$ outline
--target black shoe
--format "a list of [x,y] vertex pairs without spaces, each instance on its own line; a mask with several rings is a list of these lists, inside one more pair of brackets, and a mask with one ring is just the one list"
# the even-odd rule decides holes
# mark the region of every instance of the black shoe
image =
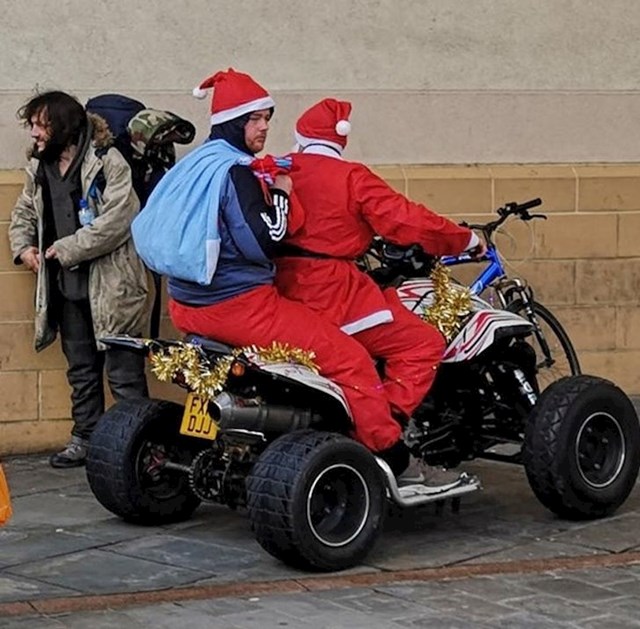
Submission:
[[63,450],[52,455],[49,460],[51,467],[58,468],[66,468],[79,467],[85,465],[88,447],[88,440],[73,435],[70,441]]

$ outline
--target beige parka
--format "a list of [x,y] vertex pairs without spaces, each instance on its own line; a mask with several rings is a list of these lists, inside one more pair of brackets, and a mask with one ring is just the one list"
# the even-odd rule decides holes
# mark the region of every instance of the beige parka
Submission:
[[[89,277],[89,298],[95,336],[100,350],[105,346],[98,341],[101,337],[117,334],[143,335],[147,329],[148,317],[147,298],[148,290],[146,269],[135,251],[130,230],[131,222],[139,210],[139,202],[132,186],[130,168],[123,156],[114,148],[109,148],[112,138],[105,121],[97,115],[89,114],[93,128],[92,143],[83,160],[80,173],[83,197],[87,199],[97,215],[92,224],[82,227],[72,234],[56,240],[54,244],[58,260],[63,267],[70,268],[82,262],[90,262]],[[20,254],[31,246],[37,246],[42,256],[36,283],[35,310],[35,350],[41,351],[56,339],[56,330],[52,328],[48,317],[49,287],[47,268],[43,258],[43,213],[44,209],[42,189],[36,179],[39,160],[31,158],[26,168],[26,182],[11,215],[9,236],[12,254],[16,264],[20,264]],[[107,185],[97,200],[89,196],[90,187],[101,170]]]

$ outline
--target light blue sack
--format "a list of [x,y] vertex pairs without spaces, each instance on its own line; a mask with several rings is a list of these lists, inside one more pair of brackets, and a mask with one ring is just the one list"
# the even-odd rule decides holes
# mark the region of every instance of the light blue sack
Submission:
[[235,148],[223,140],[215,140],[206,143],[188,154],[166,173],[154,189],[142,211],[137,215],[132,224],[132,234],[135,248],[147,267],[159,274],[204,285],[210,284],[217,265],[220,243],[218,220],[220,198],[229,169],[236,164],[249,165],[253,158]]

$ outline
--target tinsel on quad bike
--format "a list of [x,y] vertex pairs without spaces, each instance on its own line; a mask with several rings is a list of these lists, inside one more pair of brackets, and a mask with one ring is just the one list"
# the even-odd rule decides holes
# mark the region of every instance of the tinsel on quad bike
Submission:
[[[184,405],[152,398],[118,402],[103,415],[92,436],[87,462],[88,483],[100,504],[127,521],[155,525],[189,518],[202,500],[246,508],[258,542],[266,551],[289,565],[312,570],[339,570],[361,563],[379,537],[388,503],[406,507],[462,496],[481,487],[478,477],[463,474],[459,482],[443,491],[416,484],[399,487],[388,465],[350,437],[351,416],[340,387],[318,374],[311,354],[285,346],[233,348],[203,337],[189,336],[183,341],[119,338],[103,339],[106,343],[148,353],[156,376],[179,384],[188,391]],[[640,429],[634,407],[622,390],[603,378],[585,375],[567,376],[538,392],[535,353],[527,341],[533,325],[515,313],[498,309],[452,284],[440,268],[428,279],[408,279],[398,275],[397,290],[405,305],[414,311],[417,303],[424,304],[425,314],[450,340],[433,387],[413,417],[404,437],[414,453],[430,465],[451,467],[476,458],[492,458],[523,465],[532,490],[543,505],[564,519],[598,518],[613,513],[627,498],[636,480],[640,459]],[[497,450],[509,444],[514,452],[500,455]]]

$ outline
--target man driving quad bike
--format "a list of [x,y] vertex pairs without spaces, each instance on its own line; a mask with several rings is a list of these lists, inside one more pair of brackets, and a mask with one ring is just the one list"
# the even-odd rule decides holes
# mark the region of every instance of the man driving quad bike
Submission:
[[[419,245],[432,255],[455,255],[467,250],[475,256],[482,256],[486,246],[472,231],[449,220],[398,193],[363,164],[345,160],[342,156],[351,127],[349,120],[352,106],[349,102],[326,98],[307,109],[297,120],[295,134],[298,152],[293,155],[292,179],[294,192],[303,209],[304,218],[297,229],[290,229],[283,242],[277,262],[276,287],[285,297],[306,305],[364,346],[373,358],[384,361],[384,388],[393,414],[403,426],[430,390],[445,349],[445,340],[439,331],[403,306],[394,288],[382,289],[356,265],[356,260],[363,255],[376,235],[398,245]],[[412,456],[410,466],[398,477],[404,482],[450,483],[456,481],[458,475],[427,468]],[[395,449],[400,454],[406,450],[399,441]]]

